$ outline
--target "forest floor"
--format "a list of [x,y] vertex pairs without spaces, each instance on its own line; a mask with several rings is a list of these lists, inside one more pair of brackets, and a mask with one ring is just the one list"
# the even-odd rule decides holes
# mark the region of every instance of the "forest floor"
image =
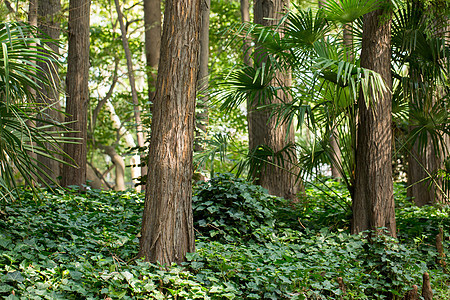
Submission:
[[268,195],[260,188],[224,175],[218,180],[196,186],[193,200],[196,231],[196,252],[187,255],[187,262],[182,265],[164,268],[134,259],[138,251],[140,224],[144,201],[143,196],[132,191],[120,192],[90,190],[86,192],[57,190],[53,191],[42,190],[37,199],[30,191],[22,190],[19,199],[2,204],[0,218],[0,298],[7,299],[335,299],[400,299],[416,284],[421,291],[423,273],[428,272],[435,299],[450,299],[450,277],[442,262],[434,241],[441,227],[444,233],[444,250],[449,256],[450,210],[449,206],[416,208],[406,198],[403,184],[396,184],[398,240],[383,235],[369,240],[363,235],[350,235],[348,229],[350,217],[348,194],[343,186],[331,180],[307,186],[307,197],[295,205]]

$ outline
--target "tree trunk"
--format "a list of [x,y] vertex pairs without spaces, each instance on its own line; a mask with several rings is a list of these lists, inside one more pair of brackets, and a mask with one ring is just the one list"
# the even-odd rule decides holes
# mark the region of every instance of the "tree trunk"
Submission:
[[160,56],[161,34],[161,0],[144,0],[144,14],[145,36],[145,48],[146,60],[148,71],[147,82],[148,80],[148,92],[149,100],[153,101],[155,93],[157,73],[159,60]]
[[[263,110],[257,108],[258,104],[253,100],[248,109],[249,145],[250,152],[260,145],[266,145],[276,152],[281,150],[289,145],[294,145],[295,141],[294,131],[293,127],[285,123],[277,124],[277,117],[270,118],[271,111],[267,109]],[[294,160],[289,161],[288,155],[284,155],[284,165],[277,161],[272,161],[266,164],[258,175],[259,177],[255,182],[268,190],[270,194],[286,198],[287,199],[296,200],[299,189],[299,185],[296,181],[296,175],[291,173],[292,166],[296,163],[295,154],[290,158]],[[264,0],[256,0],[254,3],[254,23],[269,26],[277,24],[289,6],[289,1],[283,0],[270,1]],[[261,47],[257,47],[254,64],[261,64],[267,59],[267,55]],[[291,76],[289,72],[285,73],[277,72],[276,76],[279,82],[283,82],[287,86],[291,86]],[[281,90],[278,96],[282,99],[263,99],[272,103],[290,102],[290,97]],[[272,84],[276,85],[278,83],[274,82]]]
[[[37,3],[37,14],[38,28],[43,35],[47,38],[47,36],[55,40],[59,40],[60,32],[60,22],[61,4],[59,0],[35,0]],[[60,101],[59,97],[60,95],[58,90],[60,83],[56,81],[53,82],[54,86],[47,86],[41,85],[39,92],[37,101],[44,104],[45,106],[52,105],[52,108],[45,109],[42,114],[43,119],[50,119],[59,122],[63,119],[62,115],[57,110],[61,109]],[[42,165],[48,177],[42,176],[43,179],[49,184],[57,182],[60,175],[60,163],[54,160],[37,154],[37,159]],[[54,79],[58,80],[58,68],[48,60],[46,61],[38,61],[37,65],[41,68]],[[59,46],[55,43],[46,43],[48,47],[52,49],[55,53],[59,53]],[[37,126],[41,126],[46,124],[38,123]],[[53,131],[55,128],[49,128],[48,131]],[[46,147],[52,147],[48,142]]]
[[332,134],[329,141],[331,150],[332,150],[331,154],[332,158],[331,169],[331,176],[337,180],[342,177],[341,173],[339,172],[339,168],[336,166],[342,165],[341,154],[340,146],[338,142],[338,131],[334,128],[332,128]]
[[195,144],[195,151],[200,151],[203,149],[201,145],[201,139],[205,137],[207,130],[207,126],[209,122],[208,106],[209,98],[208,94],[209,78],[209,28],[210,0],[201,0],[201,18],[200,41],[199,63],[198,82],[198,90],[201,94],[201,98],[199,99],[198,108],[202,110],[197,113],[196,126],[196,134],[197,140]]
[[355,173],[356,179],[353,203],[353,211],[352,230],[355,234],[365,230],[377,230],[381,227],[386,227],[391,236],[396,236],[396,228],[394,207],[391,151],[392,143],[391,116],[391,102],[392,96],[390,91],[392,84],[390,64],[391,52],[390,45],[391,19],[388,11],[378,10],[364,16],[361,57],[361,66],[378,72],[382,77],[389,90],[385,92],[379,91],[378,100],[367,107],[364,97],[361,91],[358,101],[359,115],[359,123],[357,133],[356,168]]
[[29,0],[28,17],[28,24],[32,25],[33,26],[37,26],[37,14],[38,4],[38,0]]
[[125,184],[125,164],[123,159],[122,156],[118,155],[116,151],[113,146],[101,146],[100,148],[105,151],[105,152],[109,157],[110,155],[111,160],[115,167],[115,183],[114,190],[117,191],[123,191],[126,189]]
[[442,195],[436,186],[436,183],[430,183],[430,176],[437,170],[442,167],[441,160],[435,152],[433,145],[433,141],[429,138],[424,150],[422,151],[419,150],[418,142],[416,142],[410,150],[408,157],[408,183],[407,196],[411,198],[417,206],[432,205],[438,202],[442,201]]
[[[130,148],[135,148],[136,146],[135,141],[131,133],[126,130],[123,125],[119,117],[116,113],[114,107],[109,100],[105,102],[105,106],[108,111],[110,115],[110,119],[112,123],[114,128],[118,131],[119,135],[123,137],[125,142],[126,146]],[[141,162],[140,155],[134,155],[130,158],[131,172],[131,176],[135,184],[139,182],[135,179],[141,176],[141,170],[139,166]],[[140,191],[140,186],[136,187],[136,191]]]
[[432,300],[433,298],[433,294],[431,286],[430,278],[428,273],[426,271],[423,275],[422,295],[423,299],[426,300]]
[[197,83],[200,19],[200,0],[166,0],[161,51],[153,114],[151,139],[150,143],[148,176],[142,225],[139,256],[153,262],[158,262],[165,265],[175,262],[179,263],[185,260],[185,253],[195,251],[192,209],[192,184],[193,164],[192,160],[194,131],[195,102]]
[[[249,5],[249,1],[247,0],[242,0],[240,1],[241,21],[244,23],[249,23],[250,21]],[[251,53],[250,49],[251,47],[251,43],[250,39],[246,38],[245,40],[244,38],[244,49],[243,47],[244,53],[244,64],[248,66],[252,65],[251,64],[251,60],[250,57]]]
[[[126,58],[127,63],[128,77],[131,90],[133,104],[133,108],[136,126],[137,143],[140,148],[143,148],[145,143],[144,134],[142,125],[141,114],[141,108],[139,102],[135,81],[132,59],[125,27],[123,20],[123,16],[120,7],[119,0],[114,0],[120,26],[122,42]],[[141,166],[141,176],[143,176],[147,173],[146,166]],[[143,157],[141,154],[141,161]]]
[[87,147],[86,143],[87,133],[87,111],[89,100],[88,80],[89,76],[89,27],[90,1],[86,0],[70,0],[69,7],[68,36],[68,66],[66,78],[67,99],[66,100],[66,121],[71,122],[68,127],[75,132],[67,135],[79,138],[79,144],[64,144],[64,151],[74,160],[78,167],[76,168],[67,165],[63,165],[62,176],[62,186],[76,185],[81,186],[86,183],[86,162]]
[[[442,190],[442,179],[435,176],[436,171],[444,167],[445,151],[438,153],[435,149],[441,147],[435,147],[433,140],[428,136],[426,144],[423,149],[419,149],[419,143],[417,142],[411,147],[408,157],[408,164],[407,175],[408,183],[407,196],[413,199],[414,203],[418,206],[431,205],[444,202],[445,195]],[[410,77],[412,81],[421,83],[425,81],[432,91],[424,91],[420,88],[414,88],[411,92],[411,107],[419,107],[419,109],[431,113],[431,109],[440,99],[445,97],[440,86],[436,84],[433,78],[431,85],[421,72],[421,69],[415,70],[411,64]],[[424,4],[420,1],[414,0],[412,6],[414,10],[423,13],[424,9]],[[448,32],[446,28],[435,28],[436,36],[445,38],[445,32]],[[448,136],[444,135],[444,140],[448,140]],[[414,127],[408,129],[412,131]]]

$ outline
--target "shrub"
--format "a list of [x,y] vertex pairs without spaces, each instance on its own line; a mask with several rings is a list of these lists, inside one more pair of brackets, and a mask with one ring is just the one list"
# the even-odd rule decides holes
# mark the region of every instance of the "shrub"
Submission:
[[221,174],[207,182],[202,182],[196,188],[193,198],[194,226],[202,236],[218,241],[234,242],[251,240],[258,241],[264,241],[273,231],[275,220],[273,211],[278,204],[283,201],[278,198],[268,195],[266,190],[258,186],[253,185],[241,178],[236,178],[231,174]]

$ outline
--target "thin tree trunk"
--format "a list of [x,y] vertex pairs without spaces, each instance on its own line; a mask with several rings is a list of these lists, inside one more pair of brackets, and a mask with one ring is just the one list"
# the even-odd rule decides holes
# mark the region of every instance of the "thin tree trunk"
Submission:
[[[253,101],[248,108],[249,148],[251,151],[261,145],[266,145],[271,148],[274,152],[278,152],[287,146],[295,144],[294,128],[286,123],[277,124],[276,117],[270,117],[271,111],[258,109],[258,104]],[[296,175],[292,173],[293,166],[296,164],[296,155],[294,150],[294,156],[283,155],[284,159],[283,165],[277,161],[271,161],[265,165],[259,174],[259,178],[255,182],[268,190],[270,194],[286,198],[292,200],[296,200],[300,185],[298,184]],[[254,23],[269,26],[277,24],[289,6],[289,1],[283,0],[272,1],[256,0],[254,3]],[[267,59],[267,55],[261,47],[257,47],[255,55],[255,64],[261,64]],[[287,86],[291,86],[291,73],[287,73],[277,72],[276,76],[279,82],[283,82]],[[281,99],[263,99],[272,103],[291,102],[290,96],[280,90],[278,97]],[[278,83],[274,82],[272,84],[276,85]]]
[[[43,35],[47,38],[47,36],[55,40],[59,40],[60,32],[60,21],[61,5],[59,0],[40,0],[36,2],[38,3],[37,12],[38,28]],[[59,123],[63,118],[59,111],[61,108],[59,96],[60,96],[59,89],[60,84],[59,81],[55,81],[51,87],[41,85],[38,96],[38,102],[42,103],[46,106],[50,105],[53,107],[44,110],[42,117],[45,119],[50,119]],[[37,159],[42,165],[49,178],[42,176],[43,179],[49,184],[57,182],[60,175],[60,163],[49,158],[37,154]],[[58,68],[48,60],[46,61],[38,61],[37,64],[45,73],[50,74],[51,78],[58,80]],[[57,44],[51,42],[45,44],[56,53],[59,53],[59,48]],[[48,142],[46,147],[53,147]],[[55,129],[50,127],[49,131],[53,131]],[[38,123],[37,126],[42,126],[42,123]]]
[[28,17],[28,24],[32,25],[33,26],[37,26],[38,21],[37,20],[37,14],[38,4],[38,0],[29,0]]
[[90,187],[96,189],[101,189],[103,188],[110,189],[114,188],[106,181],[105,177],[111,170],[114,166],[113,165],[107,168],[107,170],[102,173],[94,166],[89,162],[88,161],[87,168],[87,180],[90,180]]
[[202,96],[199,100],[198,107],[201,111],[197,113],[196,126],[196,136],[197,140],[195,144],[195,151],[200,151],[203,149],[201,145],[201,139],[205,137],[207,130],[207,126],[209,122],[208,118],[209,118],[208,108],[209,102],[208,90],[209,82],[209,70],[208,66],[209,60],[209,28],[210,0],[201,0],[201,18],[200,41],[199,63],[198,82],[198,90]]
[[148,96],[150,101],[154,101],[153,100],[155,93],[157,74],[159,60],[160,56],[161,34],[161,0],[144,0],[144,14],[145,36],[145,49],[148,72],[147,81],[148,79]]
[[[241,21],[244,23],[249,23],[250,21],[250,17],[249,8],[250,8],[248,0],[242,0],[240,1]],[[246,38],[244,40],[244,49],[243,47],[244,53],[244,64],[248,66],[251,66],[251,43],[250,39]],[[251,103],[247,103],[248,105]]]
[[[124,127],[121,122],[120,117],[116,113],[114,107],[110,101],[105,101],[105,105],[110,114],[110,119],[112,122],[113,126],[118,132],[123,137],[127,147],[132,148],[136,147],[135,141],[133,137]],[[135,185],[137,182],[136,178],[141,176],[140,170],[141,171],[139,166],[141,162],[141,159],[139,155],[134,155],[130,158],[131,172],[131,176]],[[136,191],[141,191],[140,186],[136,187]]]
[[87,111],[89,100],[88,80],[89,76],[89,29],[90,1],[86,0],[70,0],[69,7],[68,36],[68,66],[66,78],[67,97],[66,104],[66,121],[71,122],[68,126],[74,132],[67,135],[74,137],[79,138],[79,144],[64,144],[64,151],[74,160],[78,167],[76,168],[67,165],[63,165],[62,176],[62,186],[76,185],[81,186],[86,183],[87,147],[86,143],[87,135]]
[[[140,148],[143,148],[145,144],[144,134],[142,125],[141,114],[141,108],[139,102],[135,81],[132,59],[125,27],[123,20],[123,16],[120,7],[119,0],[114,0],[120,26],[123,47],[124,49],[127,63],[128,77],[131,90],[133,104],[134,108],[133,108],[136,126],[137,143]],[[141,166],[141,177],[147,173],[145,166]],[[141,155],[141,161],[143,156]]]
[[161,52],[153,114],[151,139],[149,153],[149,167],[141,234],[139,256],[153,262],[158,262],[165,265],[175,262],[179,263],[185,260],[185,253],[195,251],[192,209],[192,184],[193,164],[192,160],[194,131],[195,102],[197,83],[200,19],[200,0],[166,0],[163,33],[161,45]]
[[355,173],[356,179],[353,206],[352,232],[357,233],[366,230],[377,230],[381,227],[386,227],[391,236],[396,236],[396,229],[393,190],[392,167],[392,158],[391,101],[392,97],[390,90],[392,83],[390,68],[391,51],[390,47],[391,19],[388,11],[378,10],[364,16],[361,57],[361,66],[379,72],[389,89],[385,92],[380,91],[377,102],[368,107],[361,91],[358,101],[359,113],[359,122],[357,134],[356,167]]
[[115,150],[113,146],[100,146],[100,147],[111,159],[111,160],[115,167],[115,183],[114,190],[117,191],[122,191],[126,189],[125,182],[125,164],[123,159]]

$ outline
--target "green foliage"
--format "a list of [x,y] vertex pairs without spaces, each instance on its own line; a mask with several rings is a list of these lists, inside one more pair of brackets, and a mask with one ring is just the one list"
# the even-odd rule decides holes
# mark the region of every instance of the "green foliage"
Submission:
[[[341,299],[388,299],[390,295],[399,300],[414,283],[420,287],[423,272],[428,271],[436,299],[448,299],[450,278],[436,262],[438,254],[433,244],[434,233],[440,225],[448,233],[450,229],[449,208],[415,208],[408,204],[403,186],[396,185],[397,211],[400,239],[396,240],[386,236],[377,236],[370,239],[364,234],[352,235],[339,227],[346,224],[340,220],[349,216],[337,203],[344,203],[349,196],[343,184],[329,181],[329,189],[319,184],[307,186],[305,198],[297,205],[289,206],[283,200],[269,196],[261,189],[229,175],[220,175],[210,183],[203,183],[196,189],[196,207],[213,200],[198,212],[207,213],[207,206],[211,208],[220,227],[211,228],[215,235],[197,224],[196,230],[205,234],[198,237],[195,253],[188,254],[186,263],[166,269],[135,259],[139,244],[138,238],[143,206],[143,195],[132,192],[112,192],[89,190],[82,194],[76,189],[72,191],[57,190],[52,193],[42,189],[39,196],[43,201],[37,202],[30,191],[21,191],[22,201],[13,202],[0,211],[0,298],[17,299],[102,299],[108,297],[115,299]],[[340,276],[347,289],[345,295],[337,284]],[[236,213],[230,215],[225,208],[225,204]],[[450,244],[446,238],[444,248],[449,249]],[[250,216],[238,215],[243,212]],[[330,189],[336,193],[329,194]]]
[[27,184],[33,187],[35,178],[43,182],[51,177],[47,175],[48,170],[37,162],[32,153],[63,163],[62,157],[66,156],[61,147],[61,143],[68,142],[74,142],[73,138],[62,137],[61,133],[66,132],[64,124],[52,119],[48,114],[48,110],[55,109],[50,105],[39,103],[35,94],[39,94],[41,87],[58,90],[56,83],[60,79],[54,78],[37,65],[37,62],[48,64],[49,69],[58,67],[58,56],[45,44],[54,41],[43,39],[38,39],[36,28],[20,23],[1,23],[0,28],[0,40],[2,47],[0,54],[0,95],[1,99],[0,106],[0,201],[10,197],[16,187],[16,173],[19,173]]
[[234,177],[232,174],[219,174],[208,182],[201,182],[197,187],[193,199],[194,224],[198,231],[204,236],[212,240],[223,242],[235,242],[252,240],[257,241],[264,241],[271,232],[275,222],[273,211],[277,204],[281,203],[281,200],[267,194],[267,192],[259,186],[252,185],[243,179]]
[[206,299],[206,289],[193,280],[193,275],[179,267],[173,267],[166,271],[161,270],[156,266],[138,261],[132,264],[125,263],[133,258],[137,250],[143,200],[142,196],[128,191],[123,193],[91,191],[81,195],[75,190],[70,194],[59,189],[55,195],[43,191],[41,195],[43,203],[35,202],[30,193],[24,192],[23,201],[14,203],[6,208],[5,213],[0,220],[0,298],[6,297],[14,291],[17,297],[29,299],[98,299],[108,296],[114,299],[173,299],[177,297],[192,299]]
[[[332,230],[342,229],[349,230],[351,217],[351,197],[344,183],[329,178],[317,177],[314,181],[306,183],[306,196],[297,203],[295,212],[304,226],[318,230],[321,228],[326,227]],[[289,210],[286,214],[288,216]]]

